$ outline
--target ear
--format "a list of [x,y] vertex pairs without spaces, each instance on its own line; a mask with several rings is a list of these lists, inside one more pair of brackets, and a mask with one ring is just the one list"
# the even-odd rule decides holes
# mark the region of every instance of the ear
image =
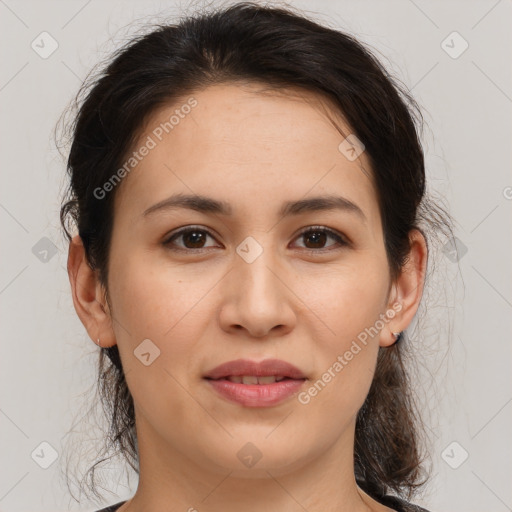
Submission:
[[411,322],[418,309],[422,296],[427,265],[428,250],[425,238],[419,229],[414,229],[409,232],[410,248],[408,256],[399,276],[393,284],[391,288],[390,299],[388,303],[388,311],[392,310],[396,312],[392,320],[388,322],[386,330],[382,331],[380,339],[380,346],[384,347],[388,347],[394,344],[396,339],[392,332],[400,332],[406,329]]
[[105,295],[105,288],[99,283],[98,272],[90,267],[86,257],[85,250],[80,236],[76,235],[72,239],[69,246],[67,268],[72,291],[72,296],[75,309],[92,340],[96,343],[99,338],[101,347],[107,347],[115,345],[116,341],[112,326],[111,317]]

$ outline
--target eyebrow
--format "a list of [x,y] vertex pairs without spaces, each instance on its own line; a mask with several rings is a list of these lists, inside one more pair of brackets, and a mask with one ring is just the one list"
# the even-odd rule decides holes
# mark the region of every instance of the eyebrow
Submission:
[[[285,202],[282,206],[278,213],[279,218],[309,212],[340,210],[354,214],[359,217],[364,223],[367,220],[365,214],[359,206],[350,200],[341,196],[329,195]],[[176,194],[157,203],[145,210],[142,215],[146,217],[158,211],[180,208],[189,209],[203,213],[210,213],[231,216],[233,211],[229,203],[204,196],[193,194]]]

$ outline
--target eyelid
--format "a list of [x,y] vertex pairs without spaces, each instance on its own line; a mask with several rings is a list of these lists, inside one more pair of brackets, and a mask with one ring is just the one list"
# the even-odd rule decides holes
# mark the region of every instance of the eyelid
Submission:
[[[334,229],[321,225],[312,225],[301,229],[294,238],[294,240],[299,237],[305,233],[312,231],[319,231],[325,233],[333,238],[338,242],[339,246],[347,246],[351,245],[351,241],[345,235]],[[303,250],[320,253],[324,251],[334,250],[327,248],[317,249],[303,248]]]
[[[321,225],[312,225],[302,228],[293,238],[293,240],[310,231],[319,231],[324,233],[333,238],[337,241],[338,247],[334,247],[334,249],[325,248],[313,249],[304,247],[302,250],[314,253],[320,253],[351,245],[351,241],[343,234],[334,229]],[[169,245],[172,240],[178,238],[182,235],[191,231],[197,230],[205,233],[212,238],[216,240],[216,235],[213,234],[210,229],[199,225],[186,225],[172,232],[164,238],[163,245],[165,246]],[[172,250],[188,252],[194,252],[198,253],[210,249],[207,247],[194,249],[177,247],[173,247]]]
[[[188,225],[177,229],[169,234],[165,236],[164,241],[162,242],[164,246],[169,245],[173,239],[178,238],[182,235],[189,232],[194,230],[201,231],[205,233],[212,238],[216,240],[216,235],[212,234],[211,230],[202,226],[198,225]],[[197,252],[204,251],[210,248],[203,248],[193,249],[177,247],[178,248],[174,247],[173,250],[191,252],[189,251]]]

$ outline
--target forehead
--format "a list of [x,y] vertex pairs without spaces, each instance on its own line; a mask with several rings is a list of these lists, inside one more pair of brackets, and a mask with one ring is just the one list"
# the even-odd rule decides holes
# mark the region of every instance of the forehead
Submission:
[[145,146],[149,148],[123,180],[116,196],[116,211],[128,208],[134,216],[154,204],[177,192],[189,194],[210,195],[233,204],[235,212],[249,207],[254,201],[276,202],[276,211],[286,195],[287,200],[328,193],[338,192],[356,202],[370,218],[378,214],[369,161],[363,151],[356,159],[348,159],[343,140],[352,132],[341,116],[326,99],[309,92],[293,89],[277,91],[264,89],[256,84],[219,84],[193,93],[159,109],[149,118],[132,151],[139,151]]

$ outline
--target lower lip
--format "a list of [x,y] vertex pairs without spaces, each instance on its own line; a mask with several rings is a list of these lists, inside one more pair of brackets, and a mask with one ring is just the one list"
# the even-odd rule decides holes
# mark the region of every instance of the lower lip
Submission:
[[254,385],[248,384],[235,383],[228,380],[215,380],[207,379],[211,386],[221,395],[231,401],[247,407],[263,407],[275,405],[283,401],[298,392],[303,385],[305,380],[288,379],[270,384],[258,384]]

